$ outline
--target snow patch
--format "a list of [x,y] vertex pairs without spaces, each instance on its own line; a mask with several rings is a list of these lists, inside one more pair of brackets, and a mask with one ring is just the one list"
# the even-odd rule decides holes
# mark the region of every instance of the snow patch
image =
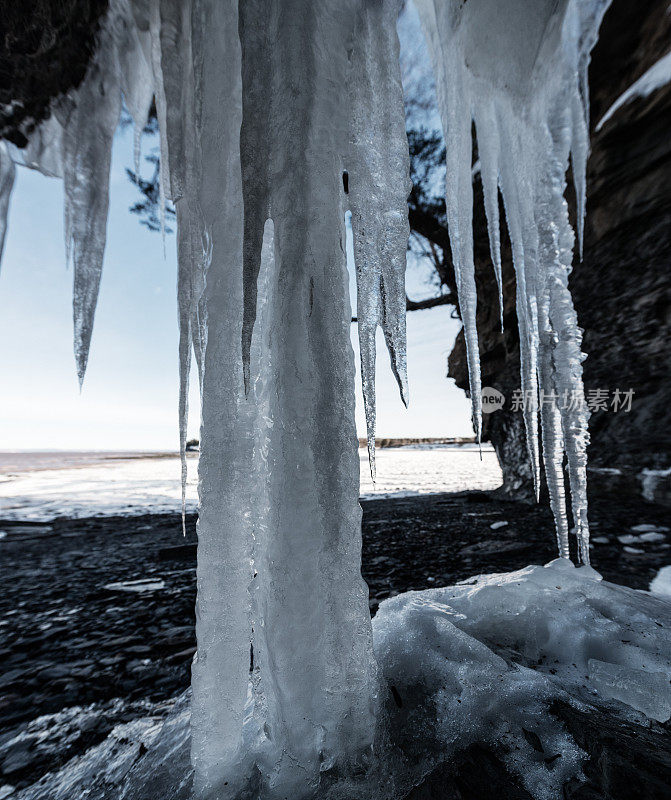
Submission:
[[662,597],[671,599],[671,566],[663,566],[658,572],[651,582],[649,587],[652,594]]
[[614,115],[618,110],[636,98],[641,97],[645,98],[671,81],[671,51],[661,58],[624,92],[615,101],[606,112],[596,126],[596,131],[600,130]]
[[161,579],[156,579],[146,578],[130,581],[114,582],[105,585],[103,588],[107,590],[129,592],[136,592],[138,593],[161,590],[165,588],[165,582]]

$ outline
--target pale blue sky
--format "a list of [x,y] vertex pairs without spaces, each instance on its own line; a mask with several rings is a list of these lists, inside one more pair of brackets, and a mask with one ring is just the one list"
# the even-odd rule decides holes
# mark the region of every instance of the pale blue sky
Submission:
[[[175,449],[177,445],[177,340],[175,236],[167,236],[165,260],[160,235],[147,231],[127,209],[139,196],[123,172],[132,162],[132,131],[128,129],[118,133],[114,148],[106,256],[87,374],[81,396],[78,389],[72,352],[71,273],[66,272],[63,240],[62,183],[20,167],[11,202],[8,233],[0,278],[0,449],[74,448],[79,449]],[[380,335],[377,372],[378,436],[435,436],[472,435],[469,406],[464,394],[445,377],[446,359],[461,324],[451,318],[449,307],[408,314],[408,357],[411,403],[407,412],[400,402]],[[424,297],[435,291],[428,282],[428,271],[411,265],[407,278],[409,296]],[[192,391],[190,435],[198,436],[197,395]],[[365,431],[360,394],[357,390],[357,425],[361,435]]]

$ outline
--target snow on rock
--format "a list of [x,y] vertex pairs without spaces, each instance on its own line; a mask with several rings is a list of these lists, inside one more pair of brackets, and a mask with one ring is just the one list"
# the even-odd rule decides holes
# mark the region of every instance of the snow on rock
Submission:
[[[488,741],[504,755],[510,769],[518,773],[533,797],[560,797],[562,783],[578,771],[584,755],[546,709],[551,698],[569,696],[576,702],[615,704],[621,713],[640,720],[642,715],[663,722],[671,718],[671,604],[651,595],[608,583],[589,567],[577,568],[563,558],[542,567],[532,566],[514,573],[482,576],[452,587],[403,594],[382,603],[374,620],[375,650],[383,675],[404,707],[392,714],[391,727],[405,715],[412,716],[417,752],[425,755],[427,771],[432,767],[437,752],[426,742],[426,730],[435,730],[442,758],[473,741]],[[543,753],[536,753],[524,731],[537,735]],[[542,757],[562,753],[561,760],[548,768]]]
[[650,592],[654,595],[671,599],[671,566],[666,566],[661,568],[653,579],[650,584]]
[[[86,797],[92,800],[115,800],[122,797],[126,800],[188,800],[193,796],[191,791],[193,774],[189,761],[190,729],[189,695],[185,693],[178,699],[170,715],[164,720],[147,708],[148,713],[128,723],[117,725],[102,742],[79,756],[74,757],[60,769],[46,775],[30,787],[10,795],[17,800],[69,800]],[[71,717],[83,727],[86,723],[88,709],[74,708],[62,713]]]
[[165,582],[161,579],[144,578],[130,581],[113,582],[105,585],[103,588],[111,591],[134,592],[138,593],[161,590],[165,588]]
[[618,536],[618,540],[621,544],[630,545],[638,543],[660,542],[666,540],[666,535],[661,531],[664,529],[658,529],[656,526],[642,525],[630,529],[635,530],[644,531],[637,534],[626,534]]
[[481,425],[481,396],[472,233],[472,123],[475,127],[493,262],[498,276],[500,260],[498,193],[502,193],[517,280],[517,302],[521,355],[521,377],[529,454],[538,494],[540,475],[538,416],[540,411],[545,468],[561,557],[569,557],[569,548],[562,462],[567,458],[579,560],[589,562],[586,477],[587,418],[582,377],[581,332],[568,288],[574,241],[564,194],[570,157],[578,203],[578,233],[581,241],[585,208],[585,170],[588,151],[588,112],[587,71],[590,53],[609,0],[510,0],[504,4],[497,0],[463,3],[458,0],[417,0],[432,56],[447,150],[446,208],[468,358],[474,426],[479,437]]
[[615,114],[622,107],[636,98],[641,97],[645,98],[671,81],[671,51],[661,58],[615,100],[603,116],[596,126],[596,131],[600,130]]
[[665,526],[661,526],[653,524],[643,523],[631,527],[630,530],[637,533],[641,534],[646,533],[664,532],[665,533],[670,531],[669,527]]
[[663,469],[650,469],[646,468],[638,475],[641,482],[643,498],[651,502],[655,502],[668,491],[671,486],[671,468]]

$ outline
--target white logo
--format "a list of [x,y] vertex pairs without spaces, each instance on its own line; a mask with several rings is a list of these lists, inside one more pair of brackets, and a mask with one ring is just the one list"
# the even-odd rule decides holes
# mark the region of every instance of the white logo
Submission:
[[485,414],[490,414],[502,408],[505,402],[505,398],[503,394],[495,388],[489,387],[483,387],[481,395],[482,403],[482,412]]

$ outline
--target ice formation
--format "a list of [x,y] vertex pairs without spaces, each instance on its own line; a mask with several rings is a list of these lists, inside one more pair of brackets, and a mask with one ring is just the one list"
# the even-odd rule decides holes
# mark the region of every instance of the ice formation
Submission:
[[0,262],[1,262],[6,234],[9,207],[11,194],[15,178],[15,165],[4,142],[0,141]]
[[[374,344],[377,325],[381,325],[405,402],[404,262],[407,233],[408,158],[395,26],[400,0],[126,0],[111,0],[95,57],[80,88],[59,102],[16,160],[65,180],[66,249],[74,267],[75,350],[79,380],[84,378],[103,260],[111,145],[123,98],[140,132],[154,97],[161,143],[160,205],[175,203],[178,225],[180,360],[180,446],[184,457],[187,385],[192,347],[199,367],[202,404],[197,624],[190,725],[195,794],[232,798],[248,787],[266,797],[306,797],[327,774],[345,780],[372,767],[381,690],[365,587],[360,574],[361,538],[344,213],[352,210],[363,377],[371,462],[374,471]],[[529,451],[539,483],[538,413],[540,409],[545,466],[564,564],[569,552],[562,463],[567,456],[580,560],[589,561],[585,476],[587,415],[582,405],[581,336],[567,286],[574,239],[564,198],[565,172],[571,154],[581,235],[584,214],[588,111],[586,73],[590,53],[607,0],[420,0],[419,5],[433,59],[447,148],[447,212],[469,360],[474,425],[480,434],[481,415],[472,224],[472,121],[475,125],[495,271],[500,284],[498,190],[502,194],[514,255]],[[385,629],[378,622],[378,659],[388,680],[404,637],[402,626]],[[3,231],[13,169],[4,146],[0,154],[0,207]],[[464,657],[472,648],[455,634],[454,651]],[[499,656],[484,654],[487,670],[503,668]],[[600,682],[618,682],[619,676],[600,667]]]
[[587,417],[582,380],[581,334],[567,285],[573,254],[573,234],[564,197],[565,173],[571,156],[578,209],[578,232],[581,240],[585,206],[585,170],[588,147],[587,71],[589,56],[609,0],[512,0],[502,3],[497,0],[463,3],[458,0],[417,0],[434,64],[447,153],[446,203],[451,245],[468,356],[474,427],[479,436],[481,425],[481,389],[476,318],[476,290],[473,259],[472,208],[473,123],[476,134],[492,258],[500,285],[499,190],[502,196],[512,246],[517,285],[516,299],[521,359],[521,381],[528,446],[537,493],[540,479],[538,420],[540,411],[545,469],[556,524],[560,556],[569,557],[568,526],[565,507],[563,461],[567,457],[574,523],[580,560],[589,563],[586,478]]
[[361,370],[371,474],[375,479],[375,380],[376,332],[378,325],[382,327],[403,402],[408,404],[405,337],[405,274],[406,252],[409,233],[407,199],[410,190],[408,145],[406,136],[396,23],[401,3],[397,2],[362,2],[358,11],[348,82],[350,110],[350,149],[346,163],[357,281],[357,314],[361,361]]

